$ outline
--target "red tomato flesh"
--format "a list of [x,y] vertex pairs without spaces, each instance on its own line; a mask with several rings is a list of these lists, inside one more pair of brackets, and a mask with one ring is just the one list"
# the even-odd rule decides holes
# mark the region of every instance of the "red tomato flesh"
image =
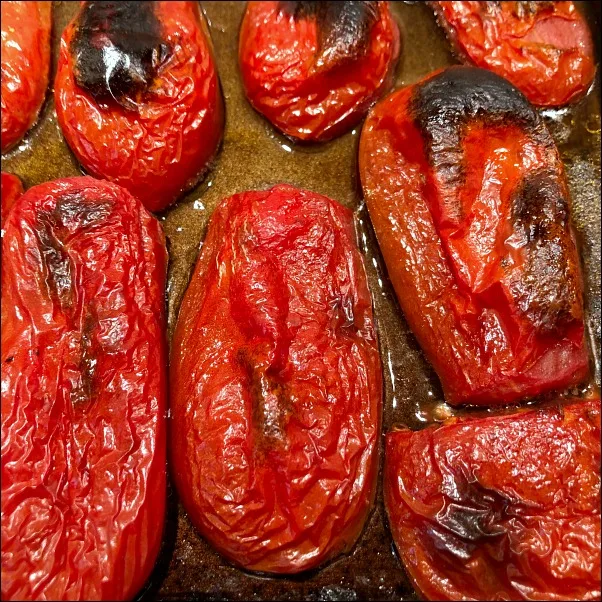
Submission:
[[16,175],[3,172],[1,174],[1,224],[3,226],[9,211],[23,192],[23,187],[21,181]]
[[504,1],[500,2],[462,1],[430,1],[440,23],[462,58],[476,66],[489,69],[506,78],[522,91],[532,104],[543,106],[560,106],[579,99],[588,91],[594,78],[596,68],[591,34],[587,24],[573,2],[567,1]]
[[52,23],[51,2],[45,1],[13,1],[1,3],[1,147],[2,154],[19,142],[36,120],[45,97],[48,83],[50,60],[50,36]]

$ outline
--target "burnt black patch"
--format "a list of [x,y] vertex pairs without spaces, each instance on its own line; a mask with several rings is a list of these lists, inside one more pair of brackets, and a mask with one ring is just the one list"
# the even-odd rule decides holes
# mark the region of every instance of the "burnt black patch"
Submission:
[[512,3],[513,13],[516,18],[521,19],[528,18],[539,13],[546,11],[553,10],[555,2],[543,0],[523,0]]
[[513,292],[523,313],[540,333],[553,332],[575,320],[581,318],[581,297],[576,255],[569,229],[569,209],[567,200],[557,174],[551,170],[543,170],[527,175],[512,196],[512,217],[515,238],[519,238],[525,254],[525,269],[520,280],[514,283]]
[[462,143],[466,124],[478,122],[493,126],[510,124],[518,126],[539,142],[550,147],[553,142],[537,112],[518,89],[505,79],[487,70],[473,67],[458,66],[449,68],[417,87],[410,102],[410,110],[416,125],[424,137],[427,159],[442,181],[444,198],[448,187],[450,194],[443,201],[452,216],[459,220],[461,219],[459,202],[455,193],[455,187],[463,183],[465,170],[464,154]]
[[455,559],[469,561],[474,552],[484,544],[489,543],[498,550],[501,557],[505,553],[503,539],[507,532],[506,521],[515,514],[514,502],[502,493],[484,486],[479,481],[470,481],[463,476],[454,481],[455,491],[445,492],[445,505],[436,516],[434,521],[427,524],[425,529],[429,540],[436,549]]
[[[519,0],[519,1],[508,3],[513,16],[518,19],[522,19],[529,18],[543,11],[553,9],[555,2],[543,0]],[[488,0],[480,3],[484,13],[494,17],[499,15],[502,11],[502,4],[500,0]]]
[[293,15],[295,19],[316,18],[318,33],[318,55],[316,59],[316,66],[323,69],[330,69],[366,55],[369,46],[371,29],[378,19],[378,1],[281,1],[280,10]]
[[97,2],[85,2],[80,11],[76,25],[76,31],[70,49],[73,59],[75,80],[78,86],[90,93],[97,101],[106,102],[114,101],[126,109],[135,109],[137,96],[149,89],[159,68],[170,55],[171,49],[162,39],[161,27],[156,15],[156,3],[151,1],[101,1]]
[[561,187],[556,173],[551,170],[543,170],[528,174],[514,192],[512,203],[512,213],[514,221],[529,228],[529,240],[544,239],[551,226],[558,225],[566,227],[568,223],[569,212],[567,200]]

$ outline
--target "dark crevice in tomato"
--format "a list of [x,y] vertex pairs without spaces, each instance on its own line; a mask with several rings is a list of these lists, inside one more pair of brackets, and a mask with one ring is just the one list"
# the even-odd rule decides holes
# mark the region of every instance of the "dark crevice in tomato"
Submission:
[[36,229],[39,249],[44,267],[46,287],[50,294],[51,298],[59,304],[64,311],[73,305],[72,275],[72,269],[71,260],[62,243],[55,234],[55,225],[52,214],[40,211],[38,215]]

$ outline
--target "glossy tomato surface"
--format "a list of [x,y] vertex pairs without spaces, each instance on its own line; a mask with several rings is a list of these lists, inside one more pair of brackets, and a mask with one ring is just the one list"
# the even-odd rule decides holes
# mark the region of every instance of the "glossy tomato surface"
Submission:
[[110,183],[82,177],[51,182],[30,188],[11,209],[4,227],[2,258],[2,547],[2,598],[8,600],[119,600],[132,598],[143,585],[152,568],[161,543],[166,492],[165,437],[166,385],[166,359],[164,349],[164,295],[167,252],[159,223],[127,191]]
[[470,67],[453,67],[396,92],[378,104],[367,118],[360,140],[359,169],[365,198],[387,268],[405,317],[440,378],[447,402],[454,404],[504,404],[583,382],[588,374],[588,352],[584,337],[582,286],[579,260],[570,224],[569,195],[563,166],[553,141],[539,115],[516,88],[492,72]]
[[48,83],[50,59],[51,2],[43,1],[2,1],[1,6],[1,149],[3,154],[20,140],[35,122],[45,97]]
[[429,600],[600,600],[600,398],[596,398],[547,409],[522,411],[511,415],[455,420],[417,432],[405,429],[388,433],[386,446],[384,492],[389,524],[400,556],[417,589]]
[[342,134],[363,118],[369,108],[392,83],[393,71],[399,53],[400,37],[397,25],[392,17],[388,2],[328,2],[262,1],[248,2],[239,37],[239,63],[246,94],[253,107],[287,136],[304,141],[324,141]]
[[578,99],[586,93],[592,84],[596,69],[593,46],[590,30],[584,18],[577,9],[575,2],[521,1],[484,2],[476,1],[434,1],[429,3],[433,8],[440,24],[462,58],[479,67],[490,69],[512,82],[534,104],[541,106],[559,106]]
[[199,181],[217,150],[223,131],[224,110],[208,30],[198,2],[83,2],[79,12],[63,33],[55,89],[57,117],[66,140],[83,167],[93,175],[110,180],[126,188],[152,212],[164,209]]
[[19,178],[15,175],[9,173],[1,172],[1,224],[3,226],[9,211],[19,197],[23,192],[23,187]]
[[356,247],[352,213],[327,197],[281,184],[267,191],[243,192],[222,202],[214,213],[195,271],[181,307],[174,338],[171,358],[172,470],[181,499],[194,525],[227,559],[248,570],[277,573],[295,573],[317,567],[353,546],[363,527],[375,497],[382,394],[381,370],[370,296],[361,257]]

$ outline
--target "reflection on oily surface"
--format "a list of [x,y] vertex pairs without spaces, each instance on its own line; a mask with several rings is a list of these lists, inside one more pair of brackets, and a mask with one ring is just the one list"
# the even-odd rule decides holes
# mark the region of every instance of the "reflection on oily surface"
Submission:
[[[160,218],[169,241],[170,259],[168,294],[170,334],[210,216],[219,201],[235,193],[285,182],[329,196],[356,211],[359,247],[363,253],[375,307],[385,382],[383,431],[395,424],[405,424],[414,429],[451,414],[451,409],[442,402],[441,387],[404,321],[388,279],[361,196],[356,175],[356,157],[359,128],[329,143],[300,148],[276,133],[267,121],[255,113],[245,98],[237,66],[238,30],[244,7],[242,2],[203,2],[203,7],[208,18],[226,104],[226,127],[223,145],[214,167],[203,182]],[[170,497],[171,520],[164,538],[165,548],[146,595],[150,599],[184,599],[202,595],[215,599],[416,599],[412,589],[392,549],[392,540],[385,522],[381,495],[364,533],[353,553],[320,571],[294,579],[266,579],[250,575],[228,565],[195,531],[172,493]],[[600,334],[600,126],[599,89],[597,85],[584,100],[572,107],[542,112],[564,160],[572,201],[572,217],[578,234],[586,284],[586,308],[595,358],[599,356]],[[81,174],[80,169],[60,136],[50,92],[40,122],[19,146],[3,158],[1,169],[19,174],[26,187],[57,177]],[[428,6],[396,2],[391,7],[399,21],[404,43],[396,77],[396,87],[415,82],[433,70],[456,62]],[[54,10],[53,60],[56,64],[59,34],[76,11],[77,3],[58,2]]]

